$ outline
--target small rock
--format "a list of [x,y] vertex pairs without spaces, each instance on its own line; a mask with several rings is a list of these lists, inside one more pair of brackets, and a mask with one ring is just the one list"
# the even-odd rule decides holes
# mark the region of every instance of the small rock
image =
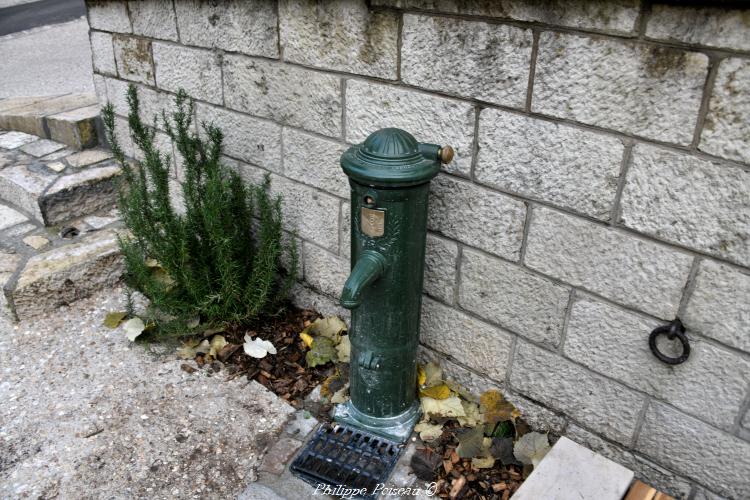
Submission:
[[38,235],[31,235],[26,237],[22,240],[25,244],[37,250],[42,248],[49,243],[48,239]]
[[58,173],[62,172],[66,167],[62,162],[56,161],[55,162],[49,163],[45,166],[50,169]]
[[191,374],[197,371],[197,369],[193,367],[186,363],[182,363],[180,367],[182,370],[190,374]]

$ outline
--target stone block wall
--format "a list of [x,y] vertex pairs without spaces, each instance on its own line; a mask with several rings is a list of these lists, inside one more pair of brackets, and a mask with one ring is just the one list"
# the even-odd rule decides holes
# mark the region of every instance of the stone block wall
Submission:
[[[692,2],[690,6],[633,0],[505,0],[494,2],[451,0],[220,1],[154,0],[88,2],[96,86],[101,102],[112,101],[121,117],[125,115],[124,89],[129,81],[138,84],[145,114],[169,107],[174,92],[182,86],[197,100],[196,119],[214,122],[225,130],[227,164],[252,182],[269,172],[273,191],[283,196],[286,221],[300,239],[303,269],[295,300],[326,312],[340,312],[335,302],[349,269],[349,187],[337,163],[342,150],[383,126],[404,127],[422,141],[453,145],[457,156],[432,183],[421,340],[423,359],[438,359],[452,376],[473,390],[499,386],[536,427],[565,434],[635,470],[637,475],[680,498],[750,498],[750,9]],[[664,366],[648,351],[649,331],[677,317],[685,323],[692,347],[690,359],[680,366]]]

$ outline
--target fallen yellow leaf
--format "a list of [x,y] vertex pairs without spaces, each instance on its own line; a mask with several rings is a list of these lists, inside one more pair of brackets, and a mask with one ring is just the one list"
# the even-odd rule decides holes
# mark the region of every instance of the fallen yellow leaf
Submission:
[[299,335],[302,340],[309,349],[312,345],[313,341],[313,337],[304,331],[302,331]]
[[420,389],[420,395],[428,397],[439,400],[443,400],[449,397],[451,393],[449,387],[445,384],[437,385]]

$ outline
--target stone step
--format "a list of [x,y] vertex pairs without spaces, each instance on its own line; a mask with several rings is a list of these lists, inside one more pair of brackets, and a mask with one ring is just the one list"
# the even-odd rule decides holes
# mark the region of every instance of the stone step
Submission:
[[100,138],[97,132],[100,108],[95,94],[88,93],[57,96],[27,97],[17,97],[0,100],[0,128],[11,131],[23,132],[59,142],[78,150],[99,144]]

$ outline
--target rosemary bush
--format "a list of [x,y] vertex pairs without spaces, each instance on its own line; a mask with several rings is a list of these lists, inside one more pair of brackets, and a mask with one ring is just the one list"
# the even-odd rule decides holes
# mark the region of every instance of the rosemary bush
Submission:
[[268,177],[263,185],[246,186],[237,173],[221,166],[222,132],[212,124],[203,123],[204,139],[192,130],[193,103],[181,89],[175,98],[176,110],[169,119],[163,112],[164,127],[181,155],[184,178],[179,184],[184,202],[184,212],[177,212],[171,202],[169,174],[171,155],[160,152],[155,145],[156,116],[151,128],[140,119],[138,94],[132,84],[126,93],[129,109],[128,124],[132,141],[144,158],[139,165],[128,162],[116,135],[114,112],[111,104],[106,104],[102,114],[107,137],[115,157],[123,169],[123,183],[119,192],[119,207],[124,223],[130,234],[119,239],[126,266],[125,281],[129,287],[142,293],[150,300],[147,320],[155,325],[160,333],[176,336],[190,333],[188,329],[195,326],[196,318],[208,328],[247,322],[261,315],[279,312],[296,275],[297,251],[292,238],[286,273],[280,264],[283,252],[282,235],[281,199],[268,196]]

